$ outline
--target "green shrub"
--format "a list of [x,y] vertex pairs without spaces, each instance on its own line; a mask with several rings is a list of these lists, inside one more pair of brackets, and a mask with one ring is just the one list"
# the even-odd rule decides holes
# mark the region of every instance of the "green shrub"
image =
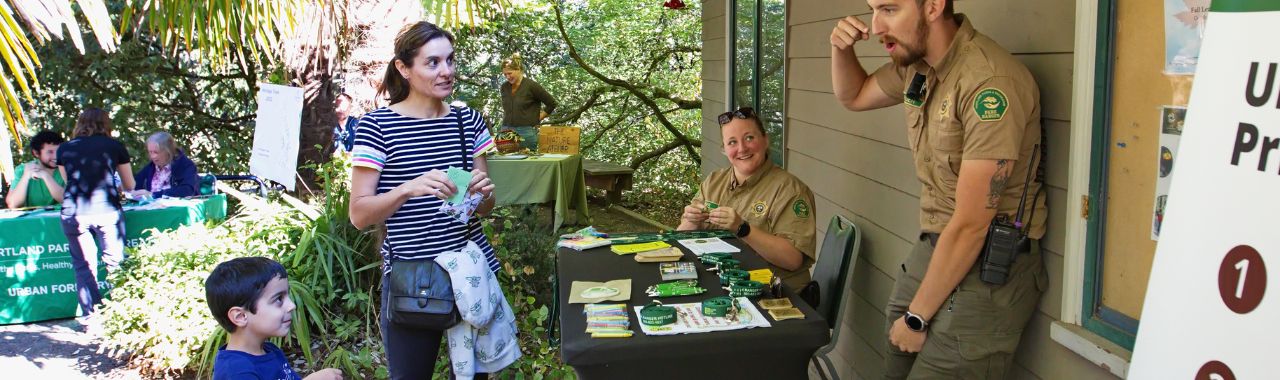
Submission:
[[[131,252],[123,270],[114,273],[111,280],[116,286],[102,310],[105,340],[115,354],[130,354],[131,364],[153,377],[208,376],[218,347],[224,344],[226,335],[210,315],[203,293],[203,280],[218,262],[245,256],[265,256],[283,263],[289,274],[292,300],[297,304],[291,335],[276,341],[292,357],[306,359],[294,364],[301,374],[328,367],[341,368],[348,378],[388,378],[378,324],[380,259],[369,233],[353,229],[347,216],[349,163],[342,159],[317,168],[326,185],[324,196],[313,201],[314,207],[296,207],[278,198],[242,202],[238,212],[224,223],[183,227],[167,233],[155,233],[147,242]],[[540,223],[531,216],[520,219],[507,209],[499,209],[497,218],[485,219],[484,226],[504,267],[499,279],[516,315],[523,358],[497,377],[518,379],[573,378],[573,372],[559,360],[558,347],[547,339],[545,327],[553,301],[555,238],[536,226]],[[444,350],[437,364],[437,379],[447,379],[448,360]]]

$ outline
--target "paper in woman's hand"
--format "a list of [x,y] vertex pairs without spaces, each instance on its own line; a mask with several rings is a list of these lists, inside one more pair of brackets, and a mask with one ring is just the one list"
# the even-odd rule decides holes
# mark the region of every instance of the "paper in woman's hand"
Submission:
[[464,199],[464,197],[467,193],[472,177],[472,173],[455,167],[451,167],[446,171],[446,175],[457,190],[450,198],[446,199],[446,203],[455,205],[460,204]]

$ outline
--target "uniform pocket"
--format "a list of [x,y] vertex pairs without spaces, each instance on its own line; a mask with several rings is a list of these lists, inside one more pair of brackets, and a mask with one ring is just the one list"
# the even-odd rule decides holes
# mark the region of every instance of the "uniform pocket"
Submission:
[[937,128],[932,128],[933,132],[930,137],[933,148],[940,153],[945,154],[960,153],[963,144],[964,130],[962,125],[957,120],[948,120],[937,124]]
[[1021,331],[1015,333],[983,334],[967,334],[957,335],[959,355],[968,362],[968,369],[960,372],[967,375],[961,377],[980,379],[1002,379],[1006,377],[1012,359],[1020,339]]

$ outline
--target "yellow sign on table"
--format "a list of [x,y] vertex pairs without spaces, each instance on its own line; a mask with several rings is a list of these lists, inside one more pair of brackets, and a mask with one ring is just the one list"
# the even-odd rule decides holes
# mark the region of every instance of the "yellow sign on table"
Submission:
[[634,244],[614,245],[612,246],[611,251],[620,255],[631,254],[672,247],[670,245],[664,242],[658,241],[657,242],[641,243]]
[[563,154],[578,154],[580,141],[581,128],[574,126],[541,126],[539,129],[539,135],[538,150],[540,153]]

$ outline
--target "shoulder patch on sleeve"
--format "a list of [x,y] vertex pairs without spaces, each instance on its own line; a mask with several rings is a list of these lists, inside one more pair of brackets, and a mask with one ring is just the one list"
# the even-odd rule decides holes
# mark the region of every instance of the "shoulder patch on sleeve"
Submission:
[[1008,99],[1001,90],[991,87],[980,90],[974,100],[973,109],[977,117],[983,121],[997,121],[1002,119],[1008,107]]
[[810,214],[810,209],[808,205],[804,199],[797,199],[792,206],[793,211],[796,216],[802,219],[807,219]]

